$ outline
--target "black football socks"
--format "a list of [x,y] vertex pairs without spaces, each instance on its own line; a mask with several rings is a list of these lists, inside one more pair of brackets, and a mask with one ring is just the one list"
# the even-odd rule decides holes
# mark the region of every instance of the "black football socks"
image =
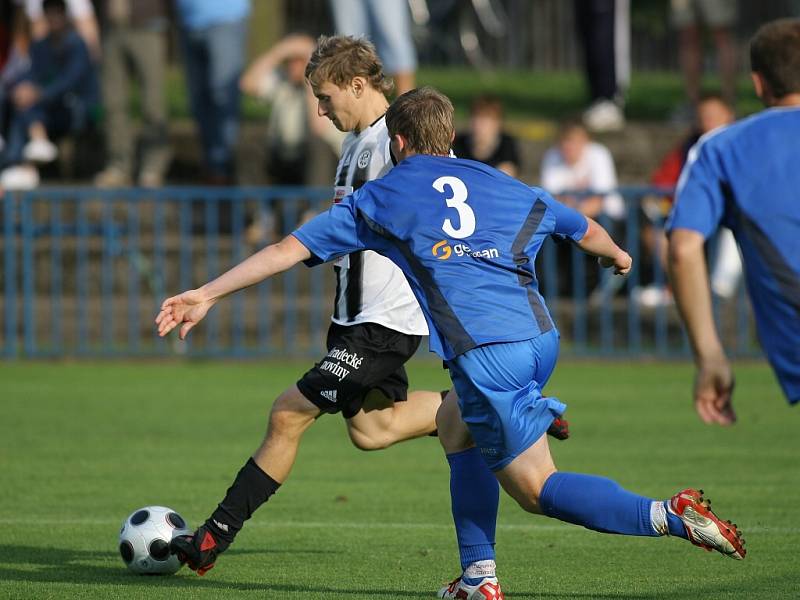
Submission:
[[261,469],[251,457],[239,471],[232,485],[228,488],[225,497],[205,524],[212,533],[217,541],[220,551],[224,551],[234,539],[246,520],[250,518],[255,510],[269,499],[281,485]]

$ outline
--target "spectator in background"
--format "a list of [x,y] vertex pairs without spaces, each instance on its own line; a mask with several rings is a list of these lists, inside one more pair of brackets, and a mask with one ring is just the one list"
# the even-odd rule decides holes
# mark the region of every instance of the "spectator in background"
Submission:
[[84,130],[91,125],[98,104],[96,75],[85,43],[72,27],[67,16],[65,0],[44,0],[43,7],[49,32],[44,39],[34,42],[30,48],[31,62],[30,70],[10,85],[13,108],[7,143],[0,161],[5,168],[0,177],[0,183],[7,188],[36,187],[39,179],[38,172],[34,166],[22,162],[50,162],[56,158],[58,150],[50,139]]
[[[85,42],[93,61],[98,62],[100,58],[101,48],[99,28],[91,0],[65,0],[66,11],[77,32]],[[45,15],[43,0],[24,0],[27,17],[31,23],[32,35],[34,41],[45,38],[49,31],[49,25]]]
[[629,46],[630,28],[629,17],[630,5],[629,0],[574,0],[574,8],[578,33],[584,54],[584,67],[590,94],[590,105],[583,115],[583,122],[590,131],[597,133],[621,130],[626,123],[622,107],[623,100],[620,88],[627,84],[630,69]]
[[[275,185],[308,185],[321,163],[332,163],[332,158],[338,158],[344,134],[338,131],[329,119],[320,116],[317,111],[317,102],[305,78],[305,68],[317,43],[308,35],[294,34],[284,38],[250,65],[240,79],[240,89],[246,94],[271,103],[271,110],[267,128],[267,151],[266,172],[269,183]],[[275,228],[271,214],[264,213],[258,215],[254,223],[248,228],[247,237],[251,243],[257,243],[269,238]],[[331,164],[325,181],[330,179],[329,174],[336,164]],[[279,224],[277,234],[283,229]]]
[[[661,162],[651,178],[651,184],[671,191],[676,186],[690,150],[705,134],[734,122],[734,109],[719,95],[709,94],[702,97],[697,104],[695,124],[691,132]],[[644,254],[650,258],[642,261],[644,268],[649,262],[655,269],[655,260],[666,271],[665,249],[668,243],[662,227],[671,209],[673,199],[671,194],[644,197],[641,205],[645,220],[640,231]],[[730,231],[724,228],[720,233],[717,257],[712,274],[712,290],[721,298],[729,298],[735,292],[742,270],[739,254]],[[668,286],[661,284],[650,284],[638,290],[635,295],[642,306],[653,307],[672,303],[672,296]]]
[[[617,186],[617,175],[612,155],[606,147],[596,142],[592,141],[585,127],[577,122],[568,122],[562,126],[557,145],[547,150],[543,158],[541,168],[541,180],[542,186],[558,197],[560,201],[578,210],[586,216],[597,219],[603,214],[614,220],[622,220],[625,215],[625,206],[622,197],[614,191]],[[593,192],[587,195],[573,194],[576,192]]]
[[399,96],[415,87],[415,74],[417,63],[416,53],[411,34],[409,7],[405,0],[330,0],[337,34],[357,37],[365,36],[373,42],[388,74],[394,78],[396,94]]
[[671,19],[679,34],[679,58],[684,80],[688,106],[678,110],[675,115],[676,120],[691,120],[701,96],[700,92],[704,58],[701,24],[707,26],[711,33],[717,50],[718,71],[720,75],[722,96],[730,106],[734,106],[737,68],[737,49],[733,32],[737,19],[737,0],[671,0]]
[[102,88],[106,120],[104,128],[109,159],[104,169],[95,178],[95,184],[101,187],[127,186],[132,184],[135,158],[135,141],[130,121],[130,100],[129,87],[132,75],[139,81],[142,121],[142,157],[137,184],[146,187],[162,186],[171,155],[167,137],[167,121],[165,95],[165,72],[167,61],[166,31],[168,24],[165,4],[160,0],[106,0],[102,14],[103,34]]
[[30,57],[29,53],[30,37],[24,12],[13,0],[3,0],[0,4],[0,154],[3,150],[9,122],[11,103],[10,93],[12,85],[30,70]]
[[470,127],[468,132],[456,135],[453,150],[457,157],[480,161],[504,172],[513,177],[517,177],[520,169],[520,162],[516,139],[503,131],[503,107],[500,99],[492,95],[483,95],[477,97],[472,101],[470,111]]
[[176,0],[186,74],[191,106],[201,137],[207,174],[205,184],[229,185],[235,182],[235,149],[239,134],[240,102],[239,79],[245,63],[245,49],[247,38],[247,23],[251,8],[250,0]]
[[[611,221],[605,226],[611,233],[618,233],[625,214],[624,200],[615,190],[617,186],[617,175],[612,155],[606,147],[591,140],[586,128],[578,121],[564,123],[561,129],[557,145],[547,150],[541,163],[541,185],[565,204],[576,209],[586,216],[598,220],[604,216]],[[572,244],[558,243],[557,248],[559,271],[563,276],[559,278],[559,295],[570,295],[578,290],[574,288]],[[593,259],[585,256],[579,256],[584,264],[585,279],[584,284],[586,290],[595,289],[589,299],[593,302],[614,291],[598,285],[598,273]],[[610,285],[616,285],[615,279],[609,279]]]
[[305,79],[305,68],[316,45],[312,37],[297,34],[287,36],[267,52],[260,56],[247,68],[240,81],[240,88],[244,93],[270,103],[272,107],[267,128],[268,153],[266,171],[270,183],[282,185],[302,185],[307,183],[309,170],[313,165],[310,156],[312,141],[315,136],[327,142],[337,157],[344,137],[327,118],[317,115],[316,101]]

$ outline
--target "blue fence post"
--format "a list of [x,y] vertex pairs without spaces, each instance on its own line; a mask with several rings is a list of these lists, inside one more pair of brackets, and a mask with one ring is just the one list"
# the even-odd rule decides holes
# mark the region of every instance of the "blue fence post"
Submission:
[[77,249],[76,253],[77,263],[77,279],[76,284],[78,341],[78,354],[86,354],[89,350],[88,317],[89,308],[88,285],[88,243],[89,231],[86,202],[85,198],[78,196],[76,200],[77,204]]
[[17,285],[16,252],[17,237],[16,232],[16,206],[17,196],[7,191],[3,205],[4,225],[4,271],[5,275],[4,298],[5,315],[4,320],[5,329],[4,330],[5,346],[3,354],[8,358],[15,358],[17,351]]
[[34,266],[34,250],[35,236],[32,210],[33,192],[27,192],[21,199],[23,258],[23,322],[24,352],[26,356],[34,356],[36,352],[36,326]]
[[[641,239],[639,223],[639,217],[641,201],[641,197],[637,197],[635,201],[626,202],[628,207],[626,221],[626,250],[634,259],[632,268],[627,277],[627,316],[628,354],[635,356],[641,353],[641,322],[638,302],[634,296],[634,292],[639,286],[640,263],[638,250],[641,246]],[[659,261],[657,253],[653,257],[653,261]]]
[[62,198],[53,198],[50,204],[50,228],[51,242],[50,246],[51,258],[51,342],[49,352],[60,355],[63,351],[63,330],[62,319],[63,309],[62,234],[62,220],[61,216]]

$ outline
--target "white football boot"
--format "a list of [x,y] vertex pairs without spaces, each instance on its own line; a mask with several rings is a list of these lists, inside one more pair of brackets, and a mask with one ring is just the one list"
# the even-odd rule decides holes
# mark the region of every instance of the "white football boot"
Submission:
[[667,503],[668,511],[681,519],[692,543],[708,551],[716,550],[726,556],[739,560],[744,559],[746,554],[744,546],[745,542],[736,525],[728,521],[721,521],[710,509],[710,501],[702,497],[703,490],[686,489],[673,496]]
[[504,600],[504,595],[496,577],[485,577],[476,585],[469,585],[463,582],[461,576],[453,581],[447,586],[441,588],[437,594],[437,598],[464,600]]

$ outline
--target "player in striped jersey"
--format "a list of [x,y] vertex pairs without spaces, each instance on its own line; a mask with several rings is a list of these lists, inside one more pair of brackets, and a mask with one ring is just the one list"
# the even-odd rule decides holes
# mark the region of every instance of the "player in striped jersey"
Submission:
[[[209,518],[193,535],[174,540],[173,551],[200,575],[212,567],[217,555],[227,548],[250,515],[274,493],[290,474],[303,432],[323,413],[343,413],[352,443],[361,450],[382,449],[400,441],[428,435],[435,431],[435,415],[443,396],[437,391],[409,391],[404,364],[416,351],[423,336],[428,334],[427,324],[403,274],[390,260],[369,250],[345,256],[334,265],[337,281],[336,298],[327,340],[328,353],[293,385],[282,393],[273,404],[264,441],[238,473],[226,496]],[[328,117],[340,131],[349,132],[343,143],[341,159],[337,168],[333,199],[334,203],[369,181],[381,176],[392,167],[384,115],[389,105],[386,96],[393,88],[370,41],[343,36],[329,37],[322,36],[305,72],[319,103],[319,114]],[[191,327],[180,330],[183,338]]]

